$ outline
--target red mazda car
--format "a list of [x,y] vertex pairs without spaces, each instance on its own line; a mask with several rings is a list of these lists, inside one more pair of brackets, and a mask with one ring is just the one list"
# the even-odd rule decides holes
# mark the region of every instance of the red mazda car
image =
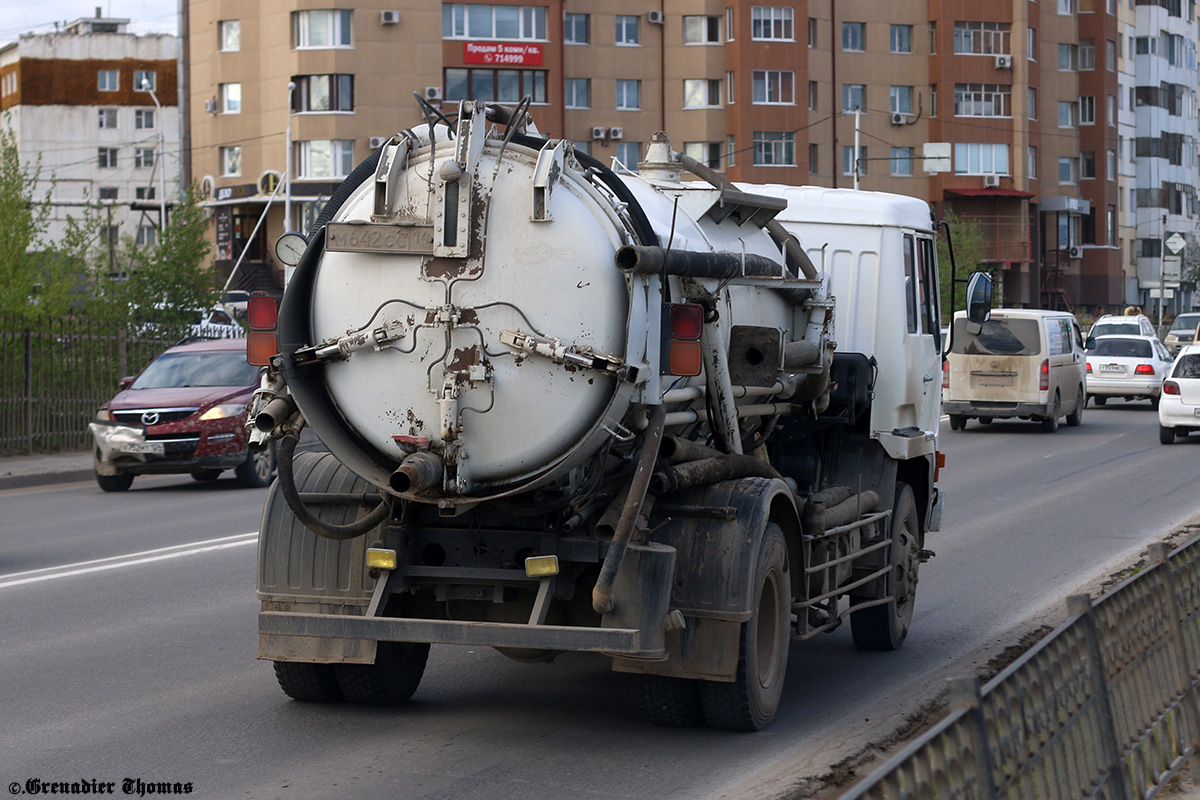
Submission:
[[128,490],[136,474],[191,474],[197,481],[215,480],[223,470],[234,469],[238,485],[258,488],[268,485],[276,468],[272,451],[255,452],[248,449],[246,425],[249,402],[258,383],[259,368],[246,363],[244,339],[201,341],[175,346],[162,353],[135,378],[121,380],[121,391],[99,411],[89,428],[95,439],[95,473],[100,488],[107,492]]

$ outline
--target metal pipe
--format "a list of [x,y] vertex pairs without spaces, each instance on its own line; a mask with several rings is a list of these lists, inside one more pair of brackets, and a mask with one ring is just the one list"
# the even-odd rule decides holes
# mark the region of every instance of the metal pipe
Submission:
[[[734,407],[738,418],[761,417],[792,413],[794,407],[789,403],[771,403]],[[672,412],[666,415],[666,427],[672,427],[695,423],[704,418],[699,412],[692,410]]]
[[392,474],[389,479],[389,486],[399,493],[424,490],[441,484],[444,472],[442,459],[435,454],[427,451],[410,454]]
[[655,462],[658,457],[662,440],[665,415],[664,407],[660,405],[652,407],[642,449],[629,489],[625,505],[592,593],[593,609],[603,615],[610,613],[614,606],[612,587],[623,560],[627,545],[646,498]]
[[782,478],[778,472],[767,462],[750,455],[723,455],[677,465],[655,473],[651,481],[651,489],[657,494],[667,494],[699,485],[706,485],[728,480],[746,477]]
[[268,433],[272,431],[283,421],[289,418],[296,410],[296,405],[290,397],[276,397],[268,403],[265,407],[254,419],[254,425],[261,432]]
[[721,452],[711,447],[689,440],[674,436],[665,436],[660,450],[662,457],[672,463],[679,463],[721,456]]
[[664,274],[698,278],[776,277],[781,278],[791,277],[785,265],[765,256],[751,253],[715,252],[709,253],[675,249],[668,252],[667,248],[639,245],[625,245],[618,250],[615,257],[616,266],[625,273],[659,275]]
[[[758,397],[771,396],[783,394],[790,388],[794,390],[796,384],[790,381],[786,384],[778,381],[770,386],[756,386],[734,385],[732,389],[732,397],[739,399],[749,397]],[[686,402],[703,398],[707,391],[705,386],[699,385],[669,390],[663,394],[662,401],[665,405]]]

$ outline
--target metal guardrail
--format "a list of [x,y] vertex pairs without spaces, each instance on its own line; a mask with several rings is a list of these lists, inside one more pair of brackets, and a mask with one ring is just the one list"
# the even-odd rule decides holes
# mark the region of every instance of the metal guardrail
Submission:
[[840,800],[989,800],[1025,798],[1152,799],[1197,751],[1200,723],[1197,689],[1200,672],[1200,540],[1198,536],[1171,553],[1161,542],[1149,547],[1149,565],[1092,603],[1087,594],[1067,598],[1069,619],[981,688],[975,677],[950,681],[950,714],[844,795]]

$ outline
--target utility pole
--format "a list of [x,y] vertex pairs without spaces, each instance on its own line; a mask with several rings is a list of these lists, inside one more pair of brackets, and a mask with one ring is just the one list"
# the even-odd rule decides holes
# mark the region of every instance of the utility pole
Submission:
[[854,160],[853,161],[853,188],[858,191],[860,182],[860,172],[861,150],[860,146],[861,124],[861,116],[862,112],[861,105],[856,107],[855,112]]
[[1166,234],[1167,214],[1162,215],[1162,228],[1160,234],[1160,291],[1158,311],[1158,327],[1160,334],[1163,324],[1163,309],[1165,302],[1165,256],[1166,250],[1165,246]]
[[158,161],[160,182],[160,229],[164,231],[167,225],[165,183],[165,139],[163,130],[165,122],[162,112],[162,107],[148,79],[143,78],[141,89],[149,93],[155,105],[157,117],[156,123],[159,131]]

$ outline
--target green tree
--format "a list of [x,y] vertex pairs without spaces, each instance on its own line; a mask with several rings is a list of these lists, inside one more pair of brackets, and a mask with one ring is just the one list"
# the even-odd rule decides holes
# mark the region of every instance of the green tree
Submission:
[[[945,220],[953,246],[954,261],[957,266],[957,278],[965,281],[973,271],[990,271],[984,259],[986,251],[982,232],[978,224],[972,220],[960,218],[953,210],[946,212]],[[966,309],[965,285],[961,284],[954,290],[954,307],[951,309],[952,270],[949,250],[946,239],[946,231],[940,231],[937,242],[941,300],[941,307],[943,324],[949,325],[954,312]],[[999,283],[994,285],[994,295],[999,297]],[[997,275],[993,273],[993,281],[997,280]]]
[[34,191],[40,176],[40,162],[28,171],[22,167],[15,135],[6,121],[0,129],[0,313],[25,315],[31,310],[35,295],[45,282],[37,250],[41,247],[49,215],[49,190],[43,201],[35,202]]

